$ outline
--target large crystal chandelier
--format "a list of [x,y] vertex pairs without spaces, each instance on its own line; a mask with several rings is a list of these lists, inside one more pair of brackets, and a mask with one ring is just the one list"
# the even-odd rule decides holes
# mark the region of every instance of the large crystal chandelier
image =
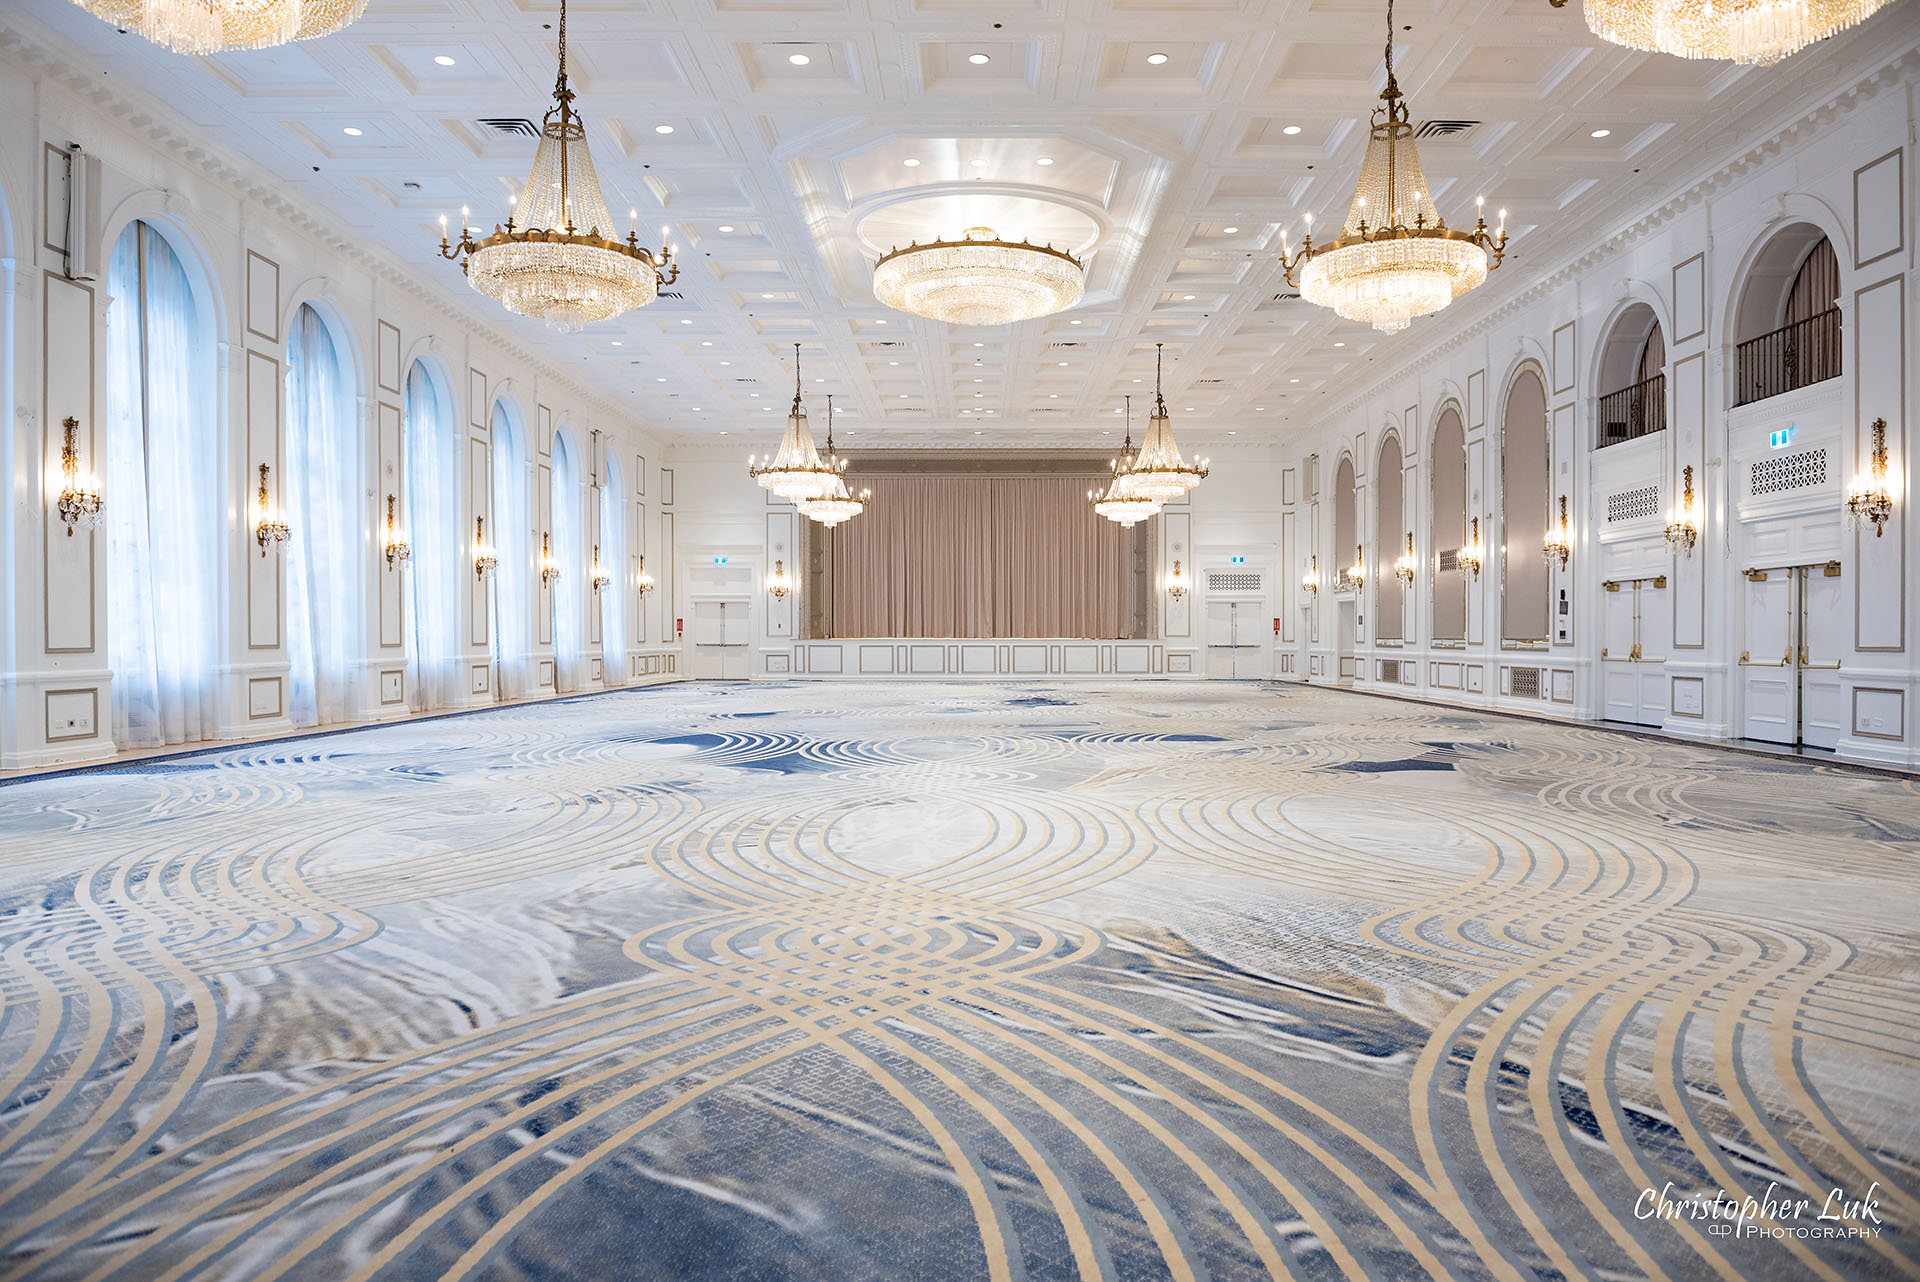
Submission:
[[777,450],[763,461],[749,455],[749,475],[763,488],[793,502],[828,496],[840,481],[838,470],[822,459],[815,447],[802,399],[801,382],[800,344],[795,343],[795,396],[786,427]]
[[1083,264],[1071,254],[1053,247],[1001,240],[991,228],[973,226],[956,241],[940,240],[893,249],[876,262],[873,291],[882,303],[906,313],[957,325],[998,326],[1057,313],[1080,301],[1084,285]]
[[233,50],[259,49],[332,34],[360,17],[367,0],[74,0],[92,14],[178,53],[204,55]]
[[828,428],[824,462],[830,473],[825,492],[817,496],[794,500],[794,505],[805,516],[829,528],[833,527],[863,513],[871,497],[871,489],[864,489],[856,494],[847,486],[844,473],[850,461],[837,455],[833,440],[833,395],[827,397],[828,412],[827,416]]
[[[1892,0],[1582,0],[1586,21],[1593,34],[1623,47],[1695,59],[1727,59],[1741,64],[1768,65],[1860,22],[1888,4]],[[1566,0],[1550,0],[1554,7],[1564,7]]]
[[1298,254],[1289,255],[1283,232],[1282,263],[1288,280],[1308,301],[1331,308],[1345,319],[1366,322],[1386,334],[1405,329],[1414,317],[1434,313],[1484,281],[1489,270],[1501,262],[1505,245],[1504,210],[1498,232],[1489,232],[1482,216],[1471,233],[1449,229],[1434,206],[1419,159],[1407,108],[1393,72],[1393,4],[1388,0],[1384,107],[1376,108],[1358,186],[1340,237],[1325,245],[1314,245],[1309,214],[1305,242]]
[[555,105],[544,118],[541,139],[521,203],[493,233],[476,243],[464,218],[459,241],[449,244],[442,218],[441,254],[451,260],[466,256],[464,268],[471,286],[516,313],[541,318],[557,331],[570,332],[653,301],[661,285],[676,281],[678,271],[671,248],[653,251],[639,245],[632,215],[627,239],[613,238],[615,229],[599,185],[580,116],[574,112],[566,74],[566,4],[561,0]]
[[1159,504],[1187,493],[1208,475],[1207,459],[1201,459],[1190,465],[1185,461],[1176,442],[1161,387],[1162,344],[1156,344],[1156,374],[1155,407],[1141,448],[1131,468],[1124,472],[1127,493]]
[[1158,513],[1162,505],[1156,500],[1132,491],[1132,470],[1135,460],[1131,442],[1131,396],[1126,396],[1126,436],[1121,455],[1110,463],[1113,475],[1109,485],[1103,490],[1089,491],[1089,500],[1095,513],[1124,527],[1129,527]]

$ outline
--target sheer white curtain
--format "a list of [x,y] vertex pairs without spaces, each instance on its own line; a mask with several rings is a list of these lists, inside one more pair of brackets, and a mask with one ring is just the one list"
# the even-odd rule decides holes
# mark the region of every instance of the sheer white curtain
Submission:
[[567,436],[556,432],[553,450],[551,509],[552,513],[552,553],[560,572],[553,585],[554,641],[557,693],[577,690],[582,682],[583,655],[581,586],[589,572],[583,546],[580,486],[581,462]]
[[415,361],[408,374],[405,395],[404,445],[406,534],[413,552],[406,576],[408,658],[414,674],[409,705],[416,711],[448,706],[459,697],[459,592],[465,542],[456,529],[458,505],[453,466],[457,444],[451,401],[423,362]]
[[288,347],[286,463],[282,488],[293,533],[287,549],[288,648],[291,671],[290,715],[297,726],[348,721],[352,716],[351,682],[357,623],[356,569],[360,547],[355,516],[356,438],[353,393],[329,327],[313,307],[303,304],[294,317]]
[[602,616],[602,647],[603,669],[609,685],[623,684],[627,665],[626,606],[630,589],[624,515],[626,501],[621,471],[617,462],[609,456],[606,483],[600,494],[600,531],[599,536],[601,565],[613,581],[599,593]]
[[528,506],[529,474],[523,436],[502,403],[496,403],[492,417],[493,446],[491,539],[499,562],[493,576],[494,639],[503,697],[522,698],[531,691],[530,643],[533,618],[529,592],[531,565]]
[[105,468],[109,595],[108,652],[113,674],[111,703],[114,739],[119,746],[150,746],[211,738],[215,733],[218,598],[214,576],[225,560],[218,532],[221,466],[213,443],[217,437],[211,352],[184,266],[159,230],[136,220],[120,235],[109,266],[107,459]]

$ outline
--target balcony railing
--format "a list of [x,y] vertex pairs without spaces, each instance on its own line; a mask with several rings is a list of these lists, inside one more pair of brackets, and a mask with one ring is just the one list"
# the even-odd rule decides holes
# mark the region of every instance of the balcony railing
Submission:
[[1749,404],[1840,376],[1841,372],[1841,328],[1839,308],[1834,308],[1739,344],[1736,351],[1736,405]]
[[1665,374],[1658,374],[1640,382],[1602,396],[1598,401],[1599,447],[1603,448],[1666,430],[1665,397]]

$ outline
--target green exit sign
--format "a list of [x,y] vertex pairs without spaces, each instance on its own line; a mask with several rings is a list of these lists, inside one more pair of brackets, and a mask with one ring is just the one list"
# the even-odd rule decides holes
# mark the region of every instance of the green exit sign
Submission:
[[1769,447],[1776,450],[1788,447],[1791,443],[1795,429],[1792,425],[1772,431],[1769,438]]

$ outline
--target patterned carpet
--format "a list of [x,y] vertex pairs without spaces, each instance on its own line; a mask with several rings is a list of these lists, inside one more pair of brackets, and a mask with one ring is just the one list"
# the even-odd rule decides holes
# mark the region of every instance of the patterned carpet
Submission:
[[1220,684],[1052,688],[935,685],[663,687],[0,786],[0,1276],[39,1279],[690,1279],[1865,1278],[1920,1276],[1920,795],[1898,779],[1316,690]]

